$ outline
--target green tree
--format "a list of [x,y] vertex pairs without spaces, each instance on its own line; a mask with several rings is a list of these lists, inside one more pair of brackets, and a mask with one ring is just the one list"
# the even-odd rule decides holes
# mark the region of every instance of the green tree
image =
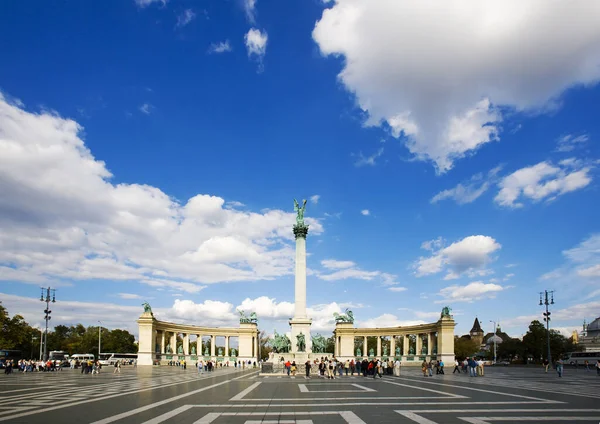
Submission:
[[102,350],[106,352],[123,353],[136,353],[138,349],[135,343],[135,337],[126,330],[114,329],[106,334],[106,337],[103,333]]
[[524,346],[522,341],[518,339],[511,338],[502,342],[502,343],[497,346],[497,358],[500,360],[504,359],[507,360],[512,361],[518,358],[524,359]]
[[455,355],[457,359],[463,359],[471,356],[478,352],[479,348],[478,344],[474,341],[469,338],[455,337],[454,344]]

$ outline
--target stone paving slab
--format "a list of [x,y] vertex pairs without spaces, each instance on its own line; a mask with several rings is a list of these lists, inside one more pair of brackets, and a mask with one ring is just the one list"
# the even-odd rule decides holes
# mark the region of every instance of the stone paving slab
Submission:
[[177,367],[123,368],[121,375],[104,372],[97,376],[83,375],[76,370],[64,370],[60,372],[5,375],[0,375],[0,388],[3,394],[0,404],[0,423],[84,423],[105,424],[142,423],[221,424],[296,423],[300,424],[343,423],[359,424],[363,423],[482,424],[525,422],[564,423],[568,421],[600,423],[600,376],[575,370],[559,379],[554,372],[546,374],[538,368],[488,368],[484,377],[471,378],[463,374],[449,374],[425,378],[416,370],[404,370],[400,377],[385,376],[381,379],[351,376],[328,380],[315,376],[311,378],[282,376],[258,377],[258,370],[221,369],[211,373],[199,374],[193,369],[183,370]]

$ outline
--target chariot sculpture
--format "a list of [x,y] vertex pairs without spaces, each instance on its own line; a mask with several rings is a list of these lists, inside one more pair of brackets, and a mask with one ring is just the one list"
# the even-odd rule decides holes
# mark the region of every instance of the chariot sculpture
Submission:
[[354,317],[352,311],[347,308],[346,308],[344,314],[339,314],[336,312],[333,313],[334,318],[336,322],[336,324],[339,323],[354,323]]

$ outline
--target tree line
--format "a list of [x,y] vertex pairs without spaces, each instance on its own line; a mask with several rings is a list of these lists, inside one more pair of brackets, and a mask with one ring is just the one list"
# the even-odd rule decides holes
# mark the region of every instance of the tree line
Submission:
[[[543,323],[537,320],[533,320],[530,324],[527,332],[522,339],[512,338],[504,338],[503,342],[497,344],[497,360],[501,360],[514,361],[522,363],[534,362],[537,363],[542,362],[547,356],[547,338],[548,332]],[[552,359],[556,360],[561,358],[567,353],[581,350],[581,347],[574,342],[572,337],[568,338],[564,336],[558,331],[552,329],[549,331],[550,343],[550,348]],[[459,359],[476,355],[481,351],[480,346],[473,340],[467,337],[455,337],[455,356]],[[485,352],[486,359],[493,359],[493,346],[489,350]]]
[[[102,352],[127,353],[136,353],[138,348],[133,335],[125,330],[117,329],[111,330],[97,326],[85,326],[81,324],[71,325],[72,326],[60,325],[48,331],[48,351],[57,350],[66,352],[70,354],[79,353],[85,353],[98,354],[99,329],[100,328]],[[29,325],[21,315],[17,314],[11,317],[4,306],[0,304],[0,349],[20,350],[23,358],[39,358],[41,331]]]

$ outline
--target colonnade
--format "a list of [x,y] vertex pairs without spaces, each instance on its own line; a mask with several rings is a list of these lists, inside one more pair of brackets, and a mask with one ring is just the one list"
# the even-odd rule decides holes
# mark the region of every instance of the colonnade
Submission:
[[[360,357],[375,356],[379,358],[386,357],[392,357],[396,358],[418,356],[435,356],[438,350],[437,347],[438,336],[437,331],[414,334],[402,334],[398,335],[382,336],[378,334],[364,334],[361,336],[354,336],[353,345],[353,356]],[[335,356],[341,356],[347,353],[345,348],[342,354],[342,334],[335,337]],[[376,348],[368,349],[368,337],[376,337]],[[383,346],[384,342],[389,342],[389,348]],[[361,339],[357,349],[357,338]]]
[[[259,335],[256,323],[241,323],[239,328],[206,327],[172,323],[157,320],[150,311],[143,313],[138,320],[139,334],[138,365],[151,365],[180,359],[195,360],[199,358],[216,361],[258,361],[259,353]],[[210,336],[210,353],[206,356],[202,350],[202,337]],[[219,352],[216,347],[216,337],[225,337],[225,352]],[[235,356],[231,354],[231,337],[238,337],[238,347]],[[192,353],[190,349],[190,338],[195,335],[197,341],[196,354]],[[178,334],[182,334],[182,351],[177,351]]]
[[[396,359],[408,364],[413,363],[419,363],[423,360],[439,359],[448,362],[454,360],[454,330],[455,322],[449,314],[443,313],[438,321],[434,323],[412,326],[380,328],[354,328],[353,323],[343,322],[338,322],[334,331],[335,341],[335,356],[341,360],[362,358],[375,359]],[[368,346],[368,337],[376,337],[375,345]]]

